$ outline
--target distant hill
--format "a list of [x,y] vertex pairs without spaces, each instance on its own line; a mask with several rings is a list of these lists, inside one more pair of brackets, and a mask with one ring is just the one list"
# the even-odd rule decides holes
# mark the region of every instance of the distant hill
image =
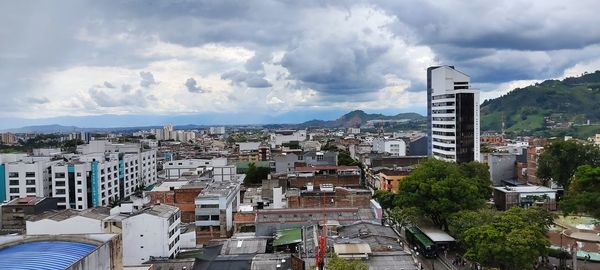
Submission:
[[359,127],[365,125],[368,121],[375,120],[403,120],[407,122],[422,122],[426,121],[426,117],[416,113],[401,113],[396,115],[390,116],[379,114],[368,114],[361,110],[355,110],[343,115],[337,119],[332,121],[314,120],[309,121],[299,124],[299,126],[304,127],[319,127],[338,128]]
[[[401,113],[396,115],[390,116],[379,114],[368,114],[361,110],[355,110],[344,115],[335,120],[328,121],[320,120],[312,120],[298,124],[278,124],[254,125],[255,126],[261,126],[267,128],[305,128],[312,127],[335,128],[360,127],[365,125],[368,121],[375,120],[391,120],[391,124],[386,125],[386,127],[412,129],[420,129],[426,122],[426,117],[416,113]],[[38,125],[19,128],[3,130],[3,132],[24,133],[39,133],[43,134],[58,133],[91,132],[125,132],[125,133],[142,130],[148,130],[154,128],[162,128],[159,126],[132,127],[96,128],[84,128],[73,126],[51,125]],[[206,128],[206,125],[198,125],[191,124],[187,125],[178,125],[173,128],[177,129],[199,129]]]
[[[485,101],[481,106],[481,131],[501,131],[503,121],[506,131],[518,134],[535,134],[546,133],[555,134],[549,131],[560,131],[565,134],[571,134],[575,133],[584,137],[588,136],[600,129],[600,70],[593,73],[585,73],[581,76],[567,78],[563,80],[549,80],[522,88],[517,88],[502,96],[495,99]],[[587,125],[588,119],[593,125]]]

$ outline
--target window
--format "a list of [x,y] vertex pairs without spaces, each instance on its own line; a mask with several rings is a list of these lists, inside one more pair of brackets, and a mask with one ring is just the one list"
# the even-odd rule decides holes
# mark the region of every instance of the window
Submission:
[[55,173],[55,178],[65,178],[65,173]]
[[14,178],[19,177],[19,173],[17,172],[9,172],[9,176],[10,178]]
[[35,172],[26,172],[25,175],[27,177],[35,177]]
[[19,184],[19,180],[10,180],[9,183],[9,185],[18,186]]
[[219,219],[219,215],[212,215],[211,214],[210,219],[214,221],[218,221]]
[[143,237],[145,235],[141,234],[140,233],[140,237]]
[[57,195],[62,195],[66,194],[65,189],[57,189],[56,192]]
[[200,216],[196,216],[196,220],[203,221],[208,221],[210,216],[206,215],[198,215]]
[[82,193],[82,189],[77,189],[78,194],[79,193]]
[[78,197],[77,199],[78,201],[82,201],[82,197]]
[[65,185],[65,181],[56,181],[56,186],[64,187]]
[[19,188],[10,188],[9,191],[11,193],[19,193],[19,191],[20,193]]
[[[77,177],[81,177],[82,176],[81,172],[77,172],[76,175]],[[80,182],[79,180],[78,182]]]
[[35,185],[35,180],[26,180],[26,185]]
[[27,193],[35,193],[36,191],[35,187],[27,187],[26,190]]
[[77,181],[77,185],[81,185],[82,183],[82,181]]

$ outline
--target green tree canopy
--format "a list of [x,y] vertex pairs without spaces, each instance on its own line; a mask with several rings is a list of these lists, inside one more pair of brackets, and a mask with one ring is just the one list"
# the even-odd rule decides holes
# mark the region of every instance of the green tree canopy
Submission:
[[489,174],[487,170],[487,165],[475,162],[463,164],[459,164],[432,159],[429,159],[418,166],[408,177],[404,179],[395,200],[395,205],[402,207],[414,207],[418,209],[436,225],[447,230],[447,221],[450,215],[463,210],[475,210],[483,207],[486,201],[491,195],[491,191]]
[[494,210],[488,209],[482,209],[474,211],[470,210],[461,211],[451,215],[448,221],[448,225],[449,233],[455,237],[457,241],[460,245],[464,246],[465,232],[470,229],[491,223],[497,216],[499,212]]
[[258,184],[262,183],[262,180],[267,179],[268,176],[270,172],[270,169],[265,167],[258,167],[253,163],[249,163],[245,174],[246,174],[244,181],[245,184]]
[[591,215],[596,218],[600,218],[600,167],[596,167],[585,165],[578,168],[572,181],[569,192],[565,198],[561,202],[560,207],[564,212],[565,215],[572,213],[586,213]]
[[571,180],[577,168],[582,165],[587,165],[600,166],[600,148],[591,144],[582,144],[572,140],[567,141],[556,141],[544,147],[544,151],[540,156],[538,160],[537,176],[546,184],[551,181],[563,187],[566,193],[568,193]]
[[329,270],[365,270],[369,269],[367,264],[361,261],[357,260],[347,260],[337,257],[339,256],[334,255],[327,263],[327,267],[325,267]]
[[395,196],[396,196],[393,192],[384,190],[376,190],[373,196],[373,197],[380,205],[383,209],[389,209],[394,208],[394,204]]
[[521,209],[523,208],[514,207],[497,215],[491,222],[475,227],[469,229],[464,232],[464,241],[467,248],[465,255],[468,259],[482,264],[483,266],[499,268],[503,270],[532,269],[534,264],[538,257],[545,254],[550,243],[545,234],[550,226],[553,216],[548,212],[539,208]]

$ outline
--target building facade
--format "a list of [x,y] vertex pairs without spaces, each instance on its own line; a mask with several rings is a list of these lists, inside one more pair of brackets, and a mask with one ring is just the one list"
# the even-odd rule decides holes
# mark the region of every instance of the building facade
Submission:
[[448,161],[461,162],[467,162],[480,159],[480,122],[479,99],[479,91],[470,87],[470,77],[451,66],[428,67],[427,71],[428,135],[428,154],[436,158]]

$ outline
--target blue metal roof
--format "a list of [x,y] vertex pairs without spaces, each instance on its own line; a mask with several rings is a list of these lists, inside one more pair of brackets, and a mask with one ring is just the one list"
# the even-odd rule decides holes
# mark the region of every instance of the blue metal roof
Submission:
[[34,269],[63,270],[70,266],[94,250],[97,246],[90,244],[77,242],[57,241],[39,241],[37,242],[29,242],[7,247],[0,250],[0,269],[6,269],[23,270]]

